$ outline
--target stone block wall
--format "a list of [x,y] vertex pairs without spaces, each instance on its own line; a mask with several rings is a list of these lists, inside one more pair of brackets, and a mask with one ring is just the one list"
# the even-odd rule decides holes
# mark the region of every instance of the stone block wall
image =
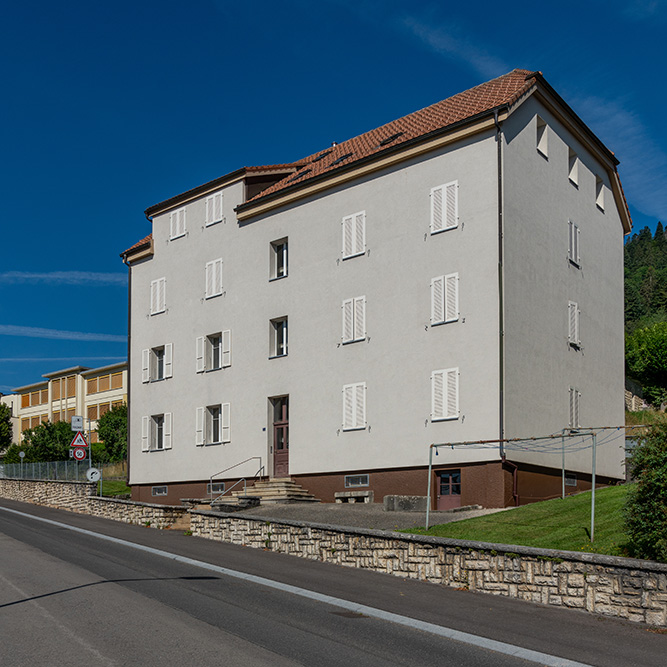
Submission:
[[405,578],[414,578],[452,587],[505,596],[550,605],[578,609],[592,613],[661,626],[667,625],[667,565],[624,558],[447,539],[358,529],[348,529],[290,521],[272,522],[262,518],[217,515],[209,512],[192,511],[191,528],[193,535],[255,548],[268,549],[296,556],[352,567],[364,568]]
[[0,479],[0,497],[40,505],[101,517],[136,525],[144,525],[162,529],[190,530],[189,515],[185,507],[144,503],[95,496],[97,483],[65,481]]

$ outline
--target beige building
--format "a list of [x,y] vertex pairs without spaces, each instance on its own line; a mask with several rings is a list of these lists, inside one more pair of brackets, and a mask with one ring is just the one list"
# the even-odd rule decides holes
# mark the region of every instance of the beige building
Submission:
[[[121,362],[116,364],[94,369],[78,366],[44,374],[44,381],[14,389],[16,416],[18,423],[18,433],[14,432],[14,439],[25,430],[35,427],[43,422],[70,421],[73,416],[78,415],[88,418],[93,432],[97,427],[97,420],[110,409],[127,402],[127,362]],[[92,434],[93,443],[97,441],[96,433]],[[85,425],[87,431],[90,424],[86,420]]]

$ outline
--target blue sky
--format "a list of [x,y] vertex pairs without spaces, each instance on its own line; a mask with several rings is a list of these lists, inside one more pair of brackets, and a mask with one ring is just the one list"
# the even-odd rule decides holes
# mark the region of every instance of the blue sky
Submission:
[[411,0],[339,0],[256,2],[142,0],[105,2],[25,0],[4,8],[0,27],[0,68],[4,90],[0,104],[2,237],[0,241],[0,392],[40,380],[43,373],[79,364],[96,367],[126,358],[127,279],[118,254],[151,231],[143,212],[148,206],[240,167],[293,161],[516,68],[538,69],[621,161],[620,172],[636,230],[667,220],[667,133],[665,129],[667,0],[452,3]]

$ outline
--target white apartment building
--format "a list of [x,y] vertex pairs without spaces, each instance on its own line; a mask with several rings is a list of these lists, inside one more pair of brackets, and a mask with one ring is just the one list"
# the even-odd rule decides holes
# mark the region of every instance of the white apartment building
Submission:
[[[373,491],[377,503],[387,494],[426,495],[429,444],[547,435],[569,427],[624,424],[623,239],[632,225],[618,177],[615,157],[537,72],[515,71],[291,164],[243,168],[148,208],[153,232],[122,255],[130,270],[130,479],[134,499],[178,504],[181,498],[205,497],[210,477],[227,484],[256,473],[261,464],[267,477],[290,477],[323,501],[332,502],[336,492],[357,488]],[[435,461],[433,508],[475,503],[497,507],[560,494],[560,453],[505,451],[501,446],[441,448]],[[590,452],[568,455],[567,468],[578,489],[590,488]],[[602,447],[598,454],[597,478],[605,482],[622,478],[621,456]]]

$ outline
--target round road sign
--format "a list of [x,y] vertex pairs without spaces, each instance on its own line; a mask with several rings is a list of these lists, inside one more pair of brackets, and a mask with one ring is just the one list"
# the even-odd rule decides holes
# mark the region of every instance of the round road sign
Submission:
[[24,451],[20,451],[19,454],[19,456],[22,460],[25,456],[25,452]]
[[99,469],[92,467],[87,470],[86,475],[87,479],[91,482],[95,482],[99,481],[101,477],[101,473]]
[[81,448],[74,448],[73,452],[73,456],[77,461],[81,461],[85,459],[87,455],[87,453],[85,449]]

